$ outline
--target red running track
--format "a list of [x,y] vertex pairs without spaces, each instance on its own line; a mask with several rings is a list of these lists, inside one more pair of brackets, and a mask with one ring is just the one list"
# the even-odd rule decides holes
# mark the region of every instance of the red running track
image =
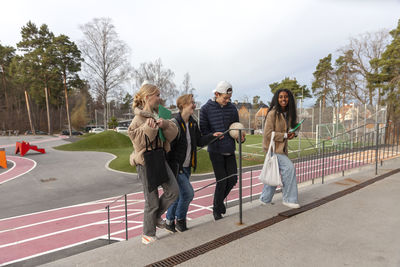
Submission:
[[14,164],[12,168],[0,174],[0,184],[1,184],[16,178],[30,171],[34,168],[36,167],[36,162],[32,159],[15,156],[7,156],[7,161],[11,161]]
[[[105,207],[113,202],[110,208],[111,226],[111,238],[115,240],[125,240],[125,212],[124,199],[114,202],[115,198],[110,198],[68,207],[8,218],[0,220],[0,264],[8,264],[20,261],[94,240],[107,237],[107,212]],[[144,204],[143,193],[139,192],[127,195],[129,238],[140,235],[142,231],[143,210]],[[188,211],[188,221],[212,213],[213,196],[215,184],[196,193]],[[243,196],[248,197],[250,193],[250,173],[243,173]],[[261,193],[262,185],[256,178],[260,171],[253,171],[253,194]],[[214,181],[214,178],[192,183],[195,190],[204,186]],[[237,199],[239,188],[235,187],[228,199],[228,203]]]

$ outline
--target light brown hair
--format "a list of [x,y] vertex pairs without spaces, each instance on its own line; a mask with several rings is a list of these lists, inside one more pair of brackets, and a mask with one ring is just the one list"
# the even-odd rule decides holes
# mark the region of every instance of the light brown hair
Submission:
[[180,111],[182,111],[184,105],[190,104],[193,99],[193,94],[187,94],[180,96],[177,100],[177,106]]
[[153,95],[159,91],[159,90],[157,87],[157,86],[150,84],[144,84],[140,89],[135,95],[133,101],[132,107],[133,109],[136,107],[143,108],[145,104],[145,100],[146,96],[150,96]]

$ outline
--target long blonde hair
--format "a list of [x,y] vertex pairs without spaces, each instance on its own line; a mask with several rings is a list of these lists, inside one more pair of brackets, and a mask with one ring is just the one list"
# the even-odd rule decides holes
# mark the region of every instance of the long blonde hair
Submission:
[[143,108],[145,104],[145,100],[146,96],[150,96],[153,95],[159,91],[159,90],[157,87],[157,86],[150,84],[144,84],[140,89],[135,95],[133,101],[132,108],[135,109],[136,107]]

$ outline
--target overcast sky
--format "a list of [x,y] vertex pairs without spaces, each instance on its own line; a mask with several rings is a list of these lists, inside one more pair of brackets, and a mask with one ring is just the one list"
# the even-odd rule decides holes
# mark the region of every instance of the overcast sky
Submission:
[[[131,50],[131,63],[136,68],[141,63],[161,58],[164,66],[175,72],[175,83],[179,87],[182,82],[184,73],[189,71],[198,101],[204,103],[212,96],[212,92],[219,80],[226,80],[232,83],[234,89],[232,98],[241,101],[247,97],[251,102],[253,96],[259,95],[264,102],[270,101],[272,96],[268,84],[281,81],[285,77],[295,78],[310,88],[315,68],[319,60],[347,44],[350,37],[355,37],[363,33],[395,28],[400,17],[400,0],[290,0],[230,1],[206,0],[199,1],[181,0],[135,0],[131,1],[113,0],[71,0],[67,1],[47,0],[14,0],[1,2],[0,29],[0,44],[15,46],[20,40],[20,29],[30,20],[38,26],[46,23],[54,34],[67,34],[75,43],[83,37],[79,27],[97,17],[110,17],[121,39],[127,43]],[[312,101],[307,101],[306,105],[310,105]]]

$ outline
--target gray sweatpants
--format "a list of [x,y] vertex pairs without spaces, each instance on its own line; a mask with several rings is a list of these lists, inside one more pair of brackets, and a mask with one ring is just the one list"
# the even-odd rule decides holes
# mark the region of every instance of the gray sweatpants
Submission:
[[137,170],[138,176],[142,183],[145,201],[144,213],[143,224],[143,234],[150,236],[156,236],[156,223],[158,218],[160,218],[173,202],[178,198],[179,194],[179,188],[176,179],[167,162],[166,163],[167,171],[169,175],[169,181],[161,185],[163,189],[164,193],[159,198],[158,190],[154,190],[151,192],[148,191],[147,177],[146,172],[146,168],[141,165],[137,165]]

